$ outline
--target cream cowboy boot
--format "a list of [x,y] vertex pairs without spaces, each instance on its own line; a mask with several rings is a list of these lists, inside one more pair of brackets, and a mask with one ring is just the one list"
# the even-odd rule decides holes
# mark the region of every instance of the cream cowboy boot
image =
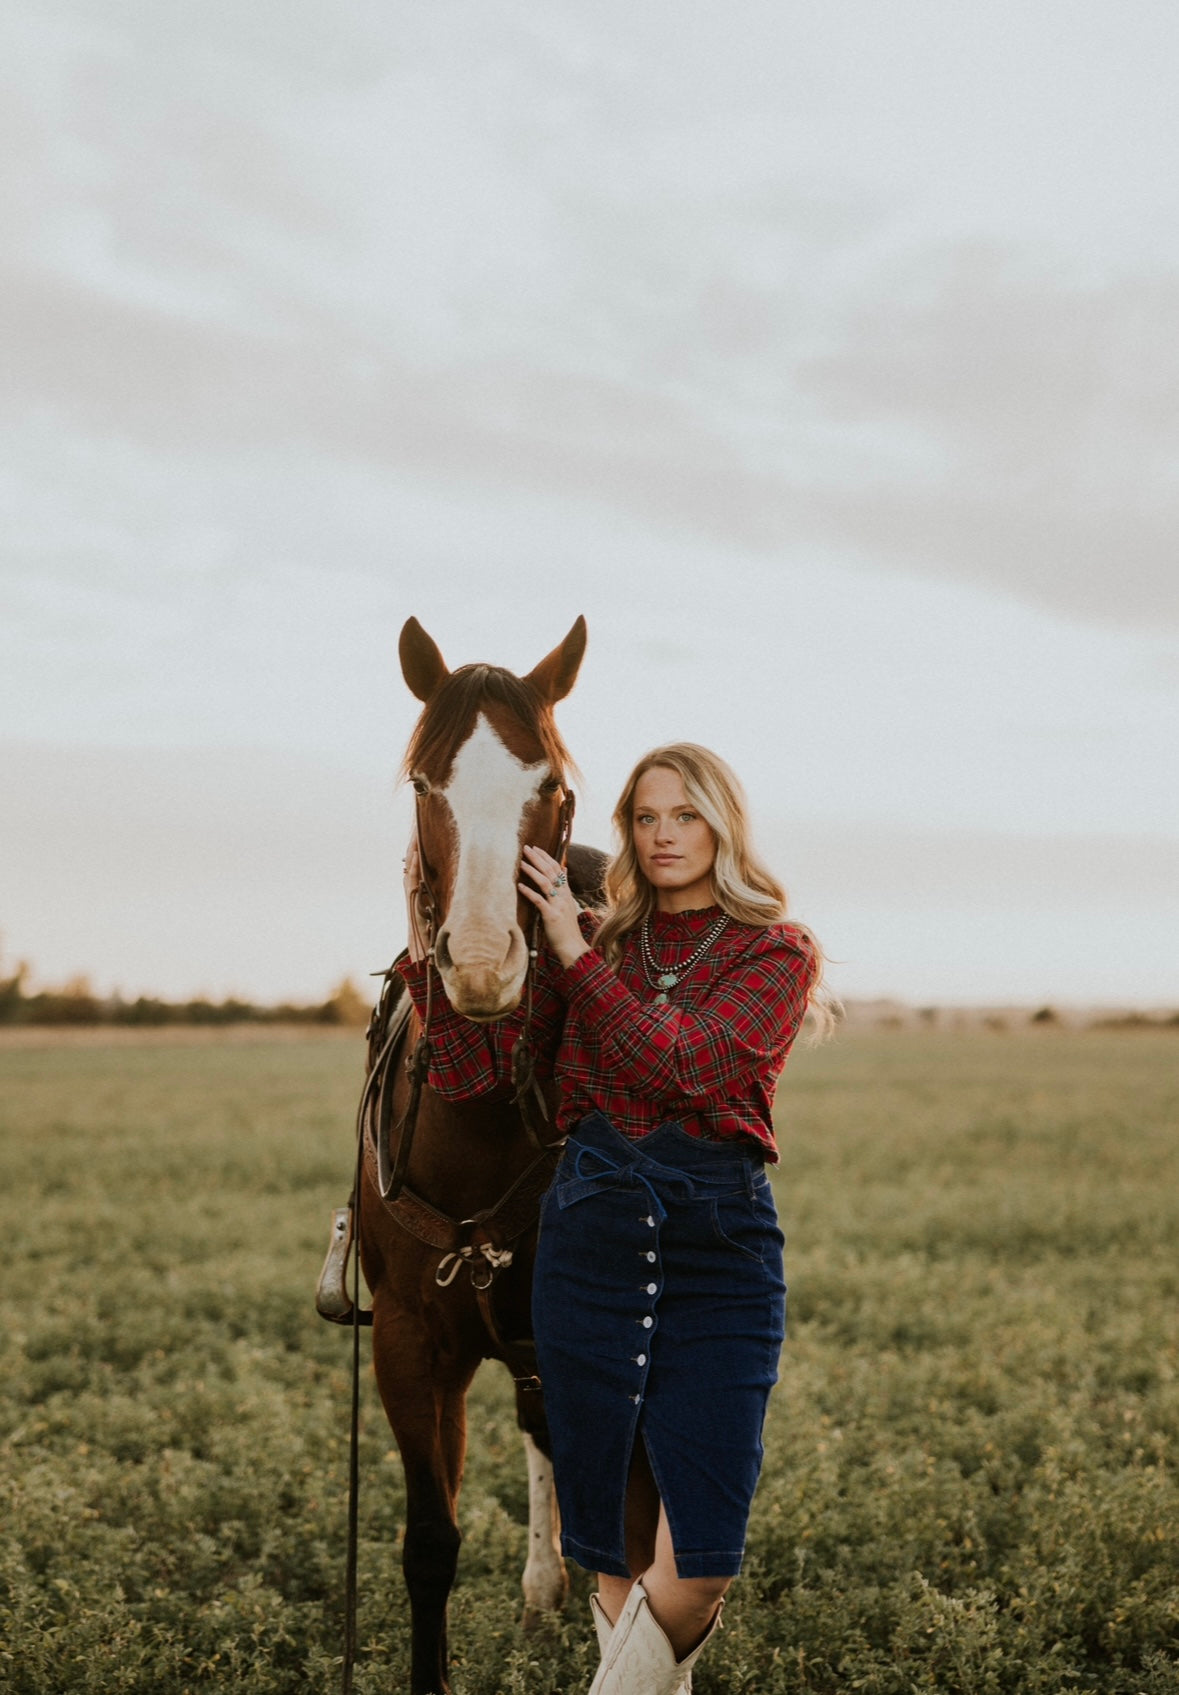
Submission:
[[[600,1659],[605,1658],[613,1631],[613,1628],[596,1594],[590,1596],[590,1606],[599,1647]],[[682,1682],[675,1687],[674,1695],[692,1695],[692,1674],[690,1668],[684,1675]]]
[[[588,1695],[678,1695],[691,1689],[691,1669],[703,1648],[720,1624],[723,1600],[718,1605],[716,1613],[704,1637],[682,1661],[677,1662],[671,1644],[651,1613],[641,1580],[636,1580],[604,1649],[603,1660]],[[600,1644],[609,1625],[598,1603],[593,1609]]]

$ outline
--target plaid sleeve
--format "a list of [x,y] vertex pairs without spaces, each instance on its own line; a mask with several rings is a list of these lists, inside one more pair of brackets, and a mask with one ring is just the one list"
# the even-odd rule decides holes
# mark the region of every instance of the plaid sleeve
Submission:
[[688,1010],[672,1004],[657,1006],[634,995],[594,952],[581,956],[565,974],[565,991],[581,1022],[592,1029],[600,1054],[618,1082],[642,1097],[663,1098],[673,1095],[695,1098],[720,1093],[785,1053],[802,1023],[816,962],[801,940],[772,930],[721,976],[705,1007]]
[[[524,1002],[508,1017],[486,1025],[472,1021],[455,1012],[435,976],[430,1025],[431,1060],[428,1079],[430,1087],[446,1099],[503,1098],[512,1092],[511,1054],[524,1026]],[[566,974],[543,946],[535,963],[531,1039],[536,1055],[536,1073],[543,1077],[552,1075],[554,1057],[564,1027],[565,1005],[561,987]],[[397,965],[420,1019],[425,1019],[427,965],[405,959]],[[589,941],[597,927],[597,921],[584,913],[581,928]]]
[[[478,1024],[455,1013],[435,976],[429,1030],[431,1053],[428,1080],[430,1087],[446,1099],[463,1100],[479,1097],[502,1098],[510,1087],[510,1052],[522,1024],[522,1009],[495,1024]],[[420,1020],[425,1020],[427,968],[425,961],[406,961],[399,963],[398,969],[405,982]]]

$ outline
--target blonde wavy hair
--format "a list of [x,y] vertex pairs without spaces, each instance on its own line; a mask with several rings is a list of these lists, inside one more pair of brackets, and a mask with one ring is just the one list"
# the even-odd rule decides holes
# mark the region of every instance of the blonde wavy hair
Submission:
[[734,920],[763,927],[786,922],[814,963],[807,1003],[818,1035],[829,1034],[841,1008],[822,981],[824,955],[809,928],[787,918],[788,902],[785,888],[752,848],[747,799],[742,784],[726,761],[699,744],[684,742],[660,746],[643,755],[630,775],[612,816],[619,848],[605,871],[607,912],[594,943],[608,964],[617,969],[626,937],[637,930],[656,905],[656,891],[640,869],[633,836],[634,795],[640,779],[653,768],[664,768],[679,774],[688,800],[712,830],[717,845],[711,878],[714,902]]

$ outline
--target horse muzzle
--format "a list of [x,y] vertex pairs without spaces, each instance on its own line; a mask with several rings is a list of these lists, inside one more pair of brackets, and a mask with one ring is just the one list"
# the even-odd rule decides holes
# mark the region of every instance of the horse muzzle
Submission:
[[509,1016],[519,1004],[525,982],[528,960],[527,946],[518,928],[508,935],[506,952],[501,947],[499,959],[488,958],[491,948],[461,947],[455,932],[443,929],[435,945],[435,962],[448,1000],[457,1013],[476,1022],[491,1022]]

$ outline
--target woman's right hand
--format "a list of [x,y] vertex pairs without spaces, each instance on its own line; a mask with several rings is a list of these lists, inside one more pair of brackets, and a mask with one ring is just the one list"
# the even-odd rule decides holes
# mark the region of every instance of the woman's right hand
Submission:
[[403,882],[406,900],[407,922],[407,946],[410,959],[415,962],[421,962],[427,956],[427,947],[423,931],[423,922],[419,902],[422,886],[421,863],[416,831],[410,841],[403,864]]

